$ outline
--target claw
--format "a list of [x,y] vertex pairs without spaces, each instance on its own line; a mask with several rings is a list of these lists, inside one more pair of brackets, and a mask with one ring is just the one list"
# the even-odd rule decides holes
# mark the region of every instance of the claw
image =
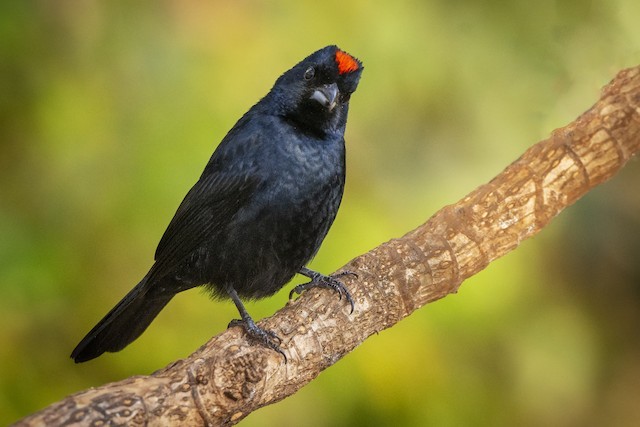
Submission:
[[229,323],[228,327],[239,326],[243,328],[250,339],[279,353],[284,358],[285,364],[289,361],[286,355],[280,347],[282,339],[272,331],[261,328],[254,323],[252,319],[249,318],[248,320],[234,319]]
[[343,283],[337,278],[342,276],[352,275],[358,277],[356,273],[349,271],[344,271],[331,276],[326,276],[306,268],[302,268],[300,273],[310,278],[312,281],[298,285],[291,290],[289,295],[289,299],[293,298],[294,293],[300,294],[304,291],[314,287],[320,287],[329,288],[338,293],[340,301],[344,295],[350,305],[351,309],[350,313],[354,313],[355,303],[350,293]]
[[333,276],[336,277],[341,277],[350,275],[357,279],[359,277],[357,273],[349,270],[345,270],[345,271],[340,272]]
[[241,319],[235,319],[230,322],[228,327],[240,326],[243,328],[250,339],[277,352],[283,356],[286,365],[288,360],[285,354],[278,345],[282,343],[282,339],[271,331],[263,329],[257,326],[246,310],[234,288],[230,286],[227,290],[229,296],[234,302],[241,316]]

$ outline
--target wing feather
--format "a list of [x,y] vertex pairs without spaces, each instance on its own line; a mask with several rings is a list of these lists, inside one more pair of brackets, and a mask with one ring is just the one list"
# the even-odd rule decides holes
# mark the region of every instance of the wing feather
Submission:
[[161,277],[171,272],[184,260],[196,250],[214,239],[216,234],[220,232],[239,209],[243,207],[250,199],[258,185],[258,179],[249,175],[234,176],[215,173],[201,178],[187,194],[179,207],[161,239],[155,253],[155,263],[150,273],[150,280]]

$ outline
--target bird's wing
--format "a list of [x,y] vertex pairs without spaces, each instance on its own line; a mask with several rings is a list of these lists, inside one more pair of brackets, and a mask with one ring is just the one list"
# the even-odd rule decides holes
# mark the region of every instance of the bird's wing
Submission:
[[207,175],[203,175],[185,197],[161,239],[155,253],[155,263],[150,274],[150,282],[154,278],[160,278],[173,270],[181,262],[193,252],[215,236],[229,219],[244,205],[248,202],[258,185],[259,180],[250,174],[236,175],[213,173]]

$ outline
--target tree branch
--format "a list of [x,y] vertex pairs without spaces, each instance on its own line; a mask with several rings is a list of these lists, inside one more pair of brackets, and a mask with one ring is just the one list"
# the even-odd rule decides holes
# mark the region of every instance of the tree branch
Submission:
[[490,262],[514,249],[524,240],[539,232],[552,218],[595,186],[611,178],[640,149],[640,66],[622,71],[603,89],[600,101],[570,124],[553,132],[551,137],[533,146],[489,183],[481,186],[458,202],[440,210],[424,224],[401,238],[392,240],[355,259],[343,268],[358,273],[357,279],[345,276],[345,281],[356,301],[356,310],[350,315],[348,305],[327,290],[311,290],[260,323],[282,337],[288,363],[276,352],[248,342],[240,328],[231,328],[215,337],[190,356],[148,376],[137,376],[72,395],[18,422],[21,426],[106,423],[164,425],[232,425],[258,408],[278,401],[294,393],[373,334],[392,326],[418,308],[457,290],[462,281],[485,268]]

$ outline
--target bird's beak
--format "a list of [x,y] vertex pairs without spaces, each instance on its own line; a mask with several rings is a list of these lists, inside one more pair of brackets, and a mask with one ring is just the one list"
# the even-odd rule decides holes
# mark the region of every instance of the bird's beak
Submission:
[[331,84],[323,85],[323,86],[315,90],[311,96],[310,99],[314,100],[318,102],[324,107],[331,111],[335,108],[337,97],[339,92],[336,82]]

